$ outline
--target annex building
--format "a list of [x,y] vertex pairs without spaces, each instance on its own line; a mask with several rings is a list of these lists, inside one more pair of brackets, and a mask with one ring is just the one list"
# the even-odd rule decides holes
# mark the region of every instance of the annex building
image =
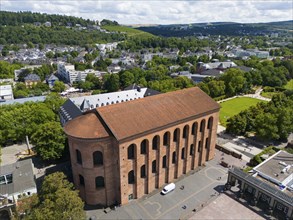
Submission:
[[88,204],[99,204],[108,206],[114,204],[127,204],[130,200],[139,198],[157,189],[202,165],[214,157],[216,135],[220,106],[198,87],[181,90],[101,107],[93,109],[74,119],[65,124],[64,130],[68,137],[74,183],[84,201]]

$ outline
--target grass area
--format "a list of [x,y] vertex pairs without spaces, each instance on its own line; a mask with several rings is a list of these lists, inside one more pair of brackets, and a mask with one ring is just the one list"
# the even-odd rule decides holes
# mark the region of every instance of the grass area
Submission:
[[293,90],[293,79],[291,79],[284,87],[289,90]]
[[132,36],[138,37],[136,36],[143,37],[153,37],[155,36],[151,34],[143,31],[128,27],[124,26],[111,26],[105,25],[107,26],[103,26],[102,28],[109,31],[124,32],[130,37],[134,37]]
[[270,98],[271,99],[273,95],[278,94],[278,92],[261,92],[261,96],[262,96],[266,98]]
[[260,102],[264,102],[262,101],[257,99],[246,97],[242,97],[240,98],[236,98],[220,103],[221,107],[220,114],[220,121],[221,125],[226,126],[226,123],[227,119],[239,113],[244,110],[250,108],[248,107],[253,106]]

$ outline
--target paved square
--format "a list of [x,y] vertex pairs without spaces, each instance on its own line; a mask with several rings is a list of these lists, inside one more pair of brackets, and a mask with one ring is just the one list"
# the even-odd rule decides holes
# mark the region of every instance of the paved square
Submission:
[[[88,218],[97,219],[185,219],[192,214],[194,209],[199,210],[207,205],[216,199],[226,183],[228,169],[219,165],[219,159],[222,153],[217,150],[215,159],[206,163],[206,167],[202,167],[202,169],[187,176],[186,177],[175,182],[176,186],[175,190],[166,195],[160,195],[161,188],[151,194],[141,199],[130,201],[130,203],[109,212],[110,213],[105,213],[103,209],[87,210],[86,212]],[[179,187],[184,185],[184,189],[182,191]],[[225,160],[228,159],[225,155]]]

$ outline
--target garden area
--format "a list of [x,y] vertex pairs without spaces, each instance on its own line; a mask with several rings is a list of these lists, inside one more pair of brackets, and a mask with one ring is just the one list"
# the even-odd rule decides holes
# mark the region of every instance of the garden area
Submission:
[[239,113],[244,110],[248,109],[250,106],[254,106],[258,103],[263,101],[257,99],[246,97],[242,97],[240,98],[236,98],[220,103],[221,107],[220,112],[220,121],[221,125],[226,126],[227,119]]

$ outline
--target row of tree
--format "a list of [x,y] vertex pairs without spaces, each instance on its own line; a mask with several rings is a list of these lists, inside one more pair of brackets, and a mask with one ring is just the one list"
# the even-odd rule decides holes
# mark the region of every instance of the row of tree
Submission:
[[265,103],[263,102],[259,103],[255,106],[253,106],[228,119],[227,124],[227,132],[237,135],[244,135],[248,133],[255,133],[259,137],[265,140],[286,140],[288,136],[293,130],[293,91],[287,91],[287,92],[274,95],[271,102]]
[[42,159],[47,160],[57,159],[61,157],[65,148],[65,137],[59,121],[58,111],[64,100],[56,94],[52,93],[46,99],[44,103],[36,102],[37,103],[29,102],[23,104],[3,105],[0,109],[0,145],[16,142],[24,142],[27,136],[35,146],[35,149]]

